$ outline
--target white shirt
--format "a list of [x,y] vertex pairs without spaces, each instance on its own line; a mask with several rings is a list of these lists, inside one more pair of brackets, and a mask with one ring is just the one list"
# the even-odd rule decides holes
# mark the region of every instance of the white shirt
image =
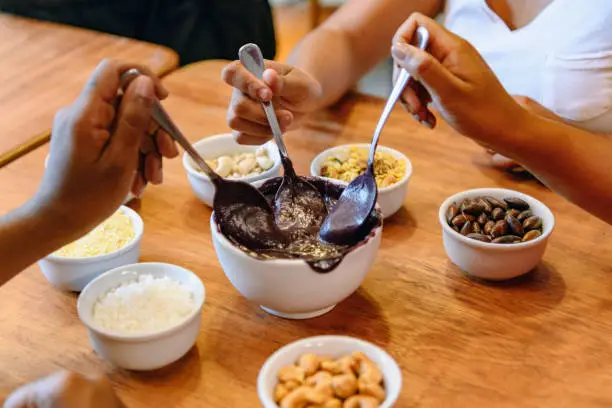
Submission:
[[485,0],[447,0],[444,21],[447,28],[470,42],[482,55],[510,94],[530,97],[554,112],[581,127],[596,132],[612,133],[612,0],[554,0],[529,24],[513,32],[498,15],[490,9]]

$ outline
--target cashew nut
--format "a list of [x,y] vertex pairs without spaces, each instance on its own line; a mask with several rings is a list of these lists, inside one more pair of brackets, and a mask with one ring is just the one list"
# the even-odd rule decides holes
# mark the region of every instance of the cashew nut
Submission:
[[305,375],[304,371],[301,367],[293,366],[287,366],[280,369],[278,373],[278,378],[281,383],[292,381],[296,381],[300,384],[304,383]]
[[234,161],[228,156],[222,156],[218,158],[217,162],[217,166],[215,170],[217,174],[218,174],[222,177],[227,177],[230,173],[231,172],[234,165]]
[[238,163],[238,167],[240,174],[245,175],[247,175],[253,171],[257,165],[257,162],[254,157],[248,157],[243,159]]
[[364,382],[360,380],[358,384],[360,394],[370,396],[376,398],[381,404],[385,400],[386,396],[385,392],[383,388],[380,384]]
[[292,391],[282,400],[280,404],[280,408],[304,408],[310,405],[316,405],[324,403],[327,398],[325,395],[317,391],[312,388],[306,386],[302,386]]
[[344,399],[349,397],[357,393],[358,387],[357,380],[354,374],[344,374],[332,377],[332,385],[335,395],[340,398]]
[[277,404],[279,402],[290,392],[284,384],[278,384],[275,389],[274,394],[274,400]]
[[292,391],[302,385],[300,382],[293,380],[289,381],[288,381],[283,384],[287,389],[288,391]]
[[383,378],[382,374],[376,365],[364,354],[360,352],[354,352],[353,356],[356,361],[358,366],[359,380],[365,383],[381,384]]
[[266,156],[258,156],[257,155],[256,160],[259,165],[263,170],[267,170],[271,168],[274,165],[273,160]]
[[321,368],[334,374],[351,374],[355,373],[356,362],[352,356],[346,356],[332,362],[326,361],[321,362]]
[[316,405],[311,405],[306,408],[342,408],[342,404],[341,400],[334,398],[335,399],[330,399],[326,401],[322,404]]
[[319,367],[319,359],[316,355],[312,354],[306,354],[301,356],[299,360],[298,365],[300,367],[304,370],[306,376],[311,376],[316,373]]
[[334,396],[334,390],[332,384],[332,375],[325,371],[321,371],[306,379],[305,384],[312,387],[330,397]]
[[345,400],[343,408],[379,408],[379,403],[377,399],[373,397],[361,395],[355,395]]

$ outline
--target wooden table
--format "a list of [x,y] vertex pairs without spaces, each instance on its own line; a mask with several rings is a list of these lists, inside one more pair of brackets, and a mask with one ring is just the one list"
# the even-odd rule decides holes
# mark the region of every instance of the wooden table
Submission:
[[0,109],[2,119],[0,123],[0,167],[48,141],[49,133],[55,111],[71,102],[80,91],[93,70],[103,58],[112,58],[149,65],[159,76],[168,73],[177,66],[178,58],[173,51],[160,46],[89,30],[26,19],[0,13],[0,60],[2,64],[0,71]]
[[[229,283],[216,260],[208,228],[210,212],[191,193],[180,160],[165,163],[165,185],[148,189],[139,208],[146,225],[141,260],[174,263],[195,271],[206,285],[207,297],[198,344],[184,359],[158,372],[138,374],[115,369],[100,361],[93,352],[75,311],[76,297],[53,290],[34,266],[0,289],[0,395],[17,386],[59,369],[106,372],[130,407],[259,407],[255,384],[258,371],[268,356],[281,346],[298,339],[319,334],[344,334],[368,340],[388,350],[400,364],[404,375],[403,390],[397,407],[608,407],[612,405],[612,256],[609,245],[612,229],[533,181],[515,180],[488,167],[483,150],[442,126],[434,132],[423,128],[398,109],[391,117],[381,143],[404,151],[413,161],[414,173],[404,208],[386,224],[380,253],[361,288],[329,314],[307,321],[287,321],[269,315],[243,298]],[[492,284],[472,281],[450,263],[444,252],[437,218],[438,206],[448,196],[463,189],[496,186],[518,189],[545,202],[557,216],[557,225],[542,264],[534,273],[511,282]],[[168,76],[165,81],[171,93],[166,105],[178,124],[193,141],[226,130],[225,113],[230,91],[219,81],[220,62],[192,65]],[[289,136],[286,142],[299,172],[305,174],[311,159],[322,149],[338,144],[367,141],[383,105],[381,100],[351,95],[337,109],[321,112],[310,126]],[[15,205],[33,191],[42,172],[44,149],[40,149],[0,171],[0,191],[6,199],[0,205]]]

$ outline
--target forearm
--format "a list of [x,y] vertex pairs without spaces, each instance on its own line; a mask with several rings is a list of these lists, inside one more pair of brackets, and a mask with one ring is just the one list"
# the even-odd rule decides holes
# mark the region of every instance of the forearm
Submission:
[[391,42],[396,30],[407,17],[415,11],[434,17],[443,6],[443,0],[350,0],[336,12],[318,28],[305,37],[292,52],[287,61],[313,76],[322,86],[322,95],[317,102],[319,108],[333,104],[389,53]]
[[531,114],[527,114],[513,136],[501,146],[500,153],[507,155],[523,165],[553,190],[587,211],[612,225],[612,140],[607,136],[593,133],[568,125]]
[[294,65],[310,75],[321,85],[322,91],[321,97],[316,102],[315,108],[326,107],[338,101],[367,71],[369,64],[361,64],[355,60],[355,53],[352,49],[353,45],[349,35],[340,30],[322,27],[307,35],[294,49],[288,58],[287,63]]
[[64,226],[46,211],[41,210],[34,199],[22,206],[0,217],[0,275],[0,287],[5,283],[33,263],[67,243],[73,238],[72,234],[67,233]]

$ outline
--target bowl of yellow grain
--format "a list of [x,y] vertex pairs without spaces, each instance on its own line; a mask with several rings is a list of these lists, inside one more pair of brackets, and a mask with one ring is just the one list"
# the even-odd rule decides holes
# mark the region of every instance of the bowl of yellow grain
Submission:
[[40,260],[38,264],[43,274],[53,285],[62,290],[80,292],[91,281],[103,273],[112,269],[126,265],[137,263],[140,255],[140,249],[143,230],[143,220],[134,210],[122,205],[115,213],[84,236]]
[[[412,175],[412,164],[406,156],[397,150],[382,146],[378,146],[375,156],[374,165],[374,170],[378,191],[378,203],[385,218],[392,216],[402,207],[407,194],[409,181]],[[313,176],[339,180],[349,183],[355,178],[366,170],[370,144],[353,144],[333,147],[325,150],[315,157],[311,164],[310,171]]]

